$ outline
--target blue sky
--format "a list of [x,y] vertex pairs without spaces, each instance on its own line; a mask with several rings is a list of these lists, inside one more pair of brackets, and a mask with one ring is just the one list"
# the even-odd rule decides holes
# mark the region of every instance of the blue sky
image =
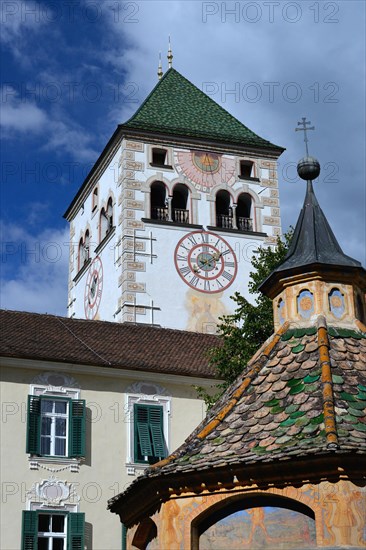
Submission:
[[1,307],[65,315],[67,296],[68,226],[62,215],[118,124],[128,119],[156,83],[158,52],[162,51],[165,71],[168,34],[172,37],[175,68],[260,136],[287,148],[280,160],[279,175],[283,228],[295,223],[304,197],[304,185],[296,176],[295,165],[304,153],[303,135],[294,131],[297,122],[305,115],[317,129],[310,133],[310,153],[320,158],[322,172],[315,186],[318,198],[339,241],[346,253],[366,263],[365,136],[365,7],[364,1],[236,2],[83,0],[33,1],[3,0],[0,6],[2,71],[1,100],[1,232],[2,250],[1,273]]

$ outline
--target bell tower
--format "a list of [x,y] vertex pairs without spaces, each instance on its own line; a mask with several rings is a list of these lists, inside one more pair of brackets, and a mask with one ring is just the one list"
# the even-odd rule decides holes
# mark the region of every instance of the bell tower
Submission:
[[128,122],[119,125],[67,210],[65,217],[70,223],[70,250],[68,315],[73,317],[145,324],[209,333],[215,333],[219,317],[232,312],[233,303],[229,297],[237,291],[247,296],[251,257],[259,245],[273,245],[281,231],[277,171],[277,160],[283,149],[260,137],[232,116],[172,67],[173,54],[169,46],[169,68],[164,75],[159,63],[159,82]]

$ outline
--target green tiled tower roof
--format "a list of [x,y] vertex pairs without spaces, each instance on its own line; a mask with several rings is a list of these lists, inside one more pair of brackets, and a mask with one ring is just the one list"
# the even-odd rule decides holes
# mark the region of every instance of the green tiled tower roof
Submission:
[[284,149],[260,137],[248,128],[210,98],[172,67],[165,74],[136,112],[122,127],[179,136],[214,140],[254,147],[277,150],[280,154]]

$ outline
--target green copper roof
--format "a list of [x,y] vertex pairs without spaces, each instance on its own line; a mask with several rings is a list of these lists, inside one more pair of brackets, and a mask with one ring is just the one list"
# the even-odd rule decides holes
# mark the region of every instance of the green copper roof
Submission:
[[268,149],[276,149],[281,153],[283,149],[260,137],[245,126],[175,70],[171,68],[164,75],[134,115],[125,123],[123,127],[180,136],[223,141],[243,145]]

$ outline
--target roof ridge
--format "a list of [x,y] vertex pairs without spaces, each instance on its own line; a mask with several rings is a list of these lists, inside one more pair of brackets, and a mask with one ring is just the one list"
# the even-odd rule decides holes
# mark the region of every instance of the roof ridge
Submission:
[[[256,358],[253,365],[253,357],[250,362],[253,366],[237,389],[232,394],[228,402],[223,404],[215,416],[199,432],[194,434],[193,439],[203,440],[221,423],[232,410],[240,399],[247,388],[262,368],[262,359],[268,357],[277,344],[281,339],[282,334],[284,334],[288,328],[289,323],[285,322],[272,336],[269,342],[267,340],[262,346],[259,351],[263,350],[261,354],[255,356]],[[162,467],[179,457],[179,451],[181,447],[179,447],[175,453],[173,453],[166,458],[150,466],[149,470]],[[187,440],[181,445],[184,446],[187,442]]]
[[321,374],[321,378],[323,406],[323,413],[325,429],[326,447],[331,450],[335,450],[339,448],[337,428],[335,416],[335,410],[333,385],[331,367],[331,360],[329,352],[330,343],[329,342],[326,318],[323,316],[319,316],[318,320],[317,337]]
[[148,95],[138,108],[129,119],[120,125],[121,126],[127,125],[130,121],[132,121],[141,110],[148,101],[155,91],[166,78],[169,73],[172,72],[180,73],[173,68],[171,68],[166,71],[162,77],[156,84]]

